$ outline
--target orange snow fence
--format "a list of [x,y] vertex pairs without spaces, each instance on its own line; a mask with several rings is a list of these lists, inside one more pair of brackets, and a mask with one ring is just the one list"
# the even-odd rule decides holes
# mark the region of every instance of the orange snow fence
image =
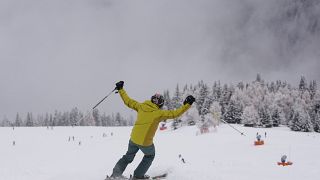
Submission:
[[254,144],[255,146],[260,145],[264,145],[264,141],[262,140],[260,141],[255,141]]
[[283,165],[281,166],[286,166],[294,164],[293,163],[289,161],[287,162],[280,162],[276,163],[280,166]]

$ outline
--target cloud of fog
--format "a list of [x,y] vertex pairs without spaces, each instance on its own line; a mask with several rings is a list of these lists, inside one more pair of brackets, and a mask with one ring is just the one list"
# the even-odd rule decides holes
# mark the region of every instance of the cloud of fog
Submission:
[[[75,106],[81,109],[88,109],[113,88],[116,81],[124,79],[129,94],[141,102],[156,92],[161,92],[165,89],[174,89],[176,84],[194,83],[201,79],[210,82],[220,79],[224,82],[251,81],[258,72],[267,80],[284,79],[296,83],[300,75],[304,75],[309,79],[319,79],[320,22],[319,18],[320,6],[317,0],[286,0],[282,1],[274,0],[202,0],[196,1],[174,0],[164,0],[158,1],[142,0],[136,1],[122,0],[0,0],[0,77],[1,87],[0,100],[0,119],[4,114],[11,116],[17,112],[51,112],[55,109],[68,110]],[[112,96],[110,100],[101,105],[101,110],[107,112],[126,111],[118,97]]]

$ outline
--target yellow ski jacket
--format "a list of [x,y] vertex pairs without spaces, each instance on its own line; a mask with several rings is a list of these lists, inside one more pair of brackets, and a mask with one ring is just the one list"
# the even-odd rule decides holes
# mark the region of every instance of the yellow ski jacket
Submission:
[[125,104],[130,108],[138,112],[137,119],[132,130],[131,135],[131,141],[138,145],[145,146],[149,146],[153,144],[153,138],[160,122],[167,119],[171,119],[176,118],[181,115],[191,107],[191,104],[186,104],[175,110],[162,110],[155,104],[148,100],[142,103],[137,102],[129,97],[124,89],[119,90],[120,95]]

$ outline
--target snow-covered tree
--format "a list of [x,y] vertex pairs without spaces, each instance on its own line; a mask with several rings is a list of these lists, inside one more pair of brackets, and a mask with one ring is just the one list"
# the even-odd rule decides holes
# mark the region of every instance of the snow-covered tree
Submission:
[[246,106],[243,111],[242,117],[241,120],[242,118],[242,123],[246,126],[253,126],[257,124],[259,122],[257,122],[259,118],[258,112],[254,106],[252,105],[248,106]]
[[231,99],[229,105],[227,107],[226,111],[223,116],[224,120],[229,123],[240,123],[242,119],[242,112],[243,114],[242,108],[239,102],[234,99]]
[[303,91],[307,90],[307,86],[308,88],[307,83],[307,82],[304,76],[301,76],[300,82],[299,85],[299,90],[303,92]]
[[21,118],[18,112],[16,115],[14,126],[17,126],[18,127],[23,125],[22,119]]
[[7,127],[12,126],[12,124],[9,119],[5,116],[4,117],[2,120],[1,125],[3,127]]
[[32,113],[30,112],[27,113],[26,123],[25,123],[27,127],[32,127],[34,125]]
[[270,118],[270,113],[269,113],[267,105],[261,105],[258,109],[259,118],[259,122],[262,123],[258,125],[262,125],[267,127],[271,127],[272,125],[271,116]]
[[46,113],[43,124],[45,126],[50,126],[50,122],[49,115],[50,114]]
[[280,113],[279,108],[275,108],[275,110],[274,108],[271,114],[271,120],[272,126],[277,127],[280,125],[281,119],[281,113],[280,115],[281,111]]
[[174,109],[173,106],[172,99],[171,101],[169,90],[165,90],[167,91],[164,91],[164,109],[170,110]]
[[304,101],[301,99],[297,99],[294,106],[294,115],[292,121],[290,122],[290,126],[291,130],[296,131],[301,131],[308,132],[313,131],[313,125]]
[[314,130],[315,132],[319,132],[320,134],[320,112],[316,112],[318,113],[315,113],[314,121],[313,124]]
[[226,108],[228,107],[232,94],[232,88],[229,88],[226,84],[223,86],[222,93],[220,100],[221,110],[221,114],[224,116],[225,111],[226,113]]
[[172,102],[172,105],[174,109],[175,109],[179,108],[182,104],[183,100],[182,99],[182,94],[179,89],[179,85],[177,83],[176,89],[171,102]]
[[314,99],[315,94],[316,96],[317,88],[317,84],[315,80],[314,80],[312,81],[311,81],[309,86],[310,98],[313,99]]
[[76,107],[72,109],[70,113],[70,124],[73,126],[81,124],[79,122],[80,120],[83,116],[80,112],[77,107]]
[[98,109],[94,109],[92,113],[93,118],[95,122],[95,124],[94,122],[95,126],[101,126],[101,118],[99,112],[99,110]]
[[[179,108],[182,104],[183,103],[182,94],[179,89],[179,85],[177,83],[176,89],[171,102],[172,102],[172,107],[175,109]],[[177,118],[173,120],[172,127],[174,129],[176,129],[181,126],[181,122],[182,122],[180,118]]]
[[210,108],[210,112],[212,116],[212,120],[213,124],[214,127],[218,126],[220,124],[221,112],[221,107],[219,103],[220,102],[214,101],[211,106]]
[[201,118],[200,117],[198,111],[195,107],[196,106],[192,106],[187,112],[186,111],[182,119],[184,120],[183,122],[188,125],[195,125],[197,121],[198,122],[199,122]]
[[212,88],[212,93],[213,101],[219,101],[222,95],[222,87],[221,89],[220,81],[216,82],[215,80],[213,87]]

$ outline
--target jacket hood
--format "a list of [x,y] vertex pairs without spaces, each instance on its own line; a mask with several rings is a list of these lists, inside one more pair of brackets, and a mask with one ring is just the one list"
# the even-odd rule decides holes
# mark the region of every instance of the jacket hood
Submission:
[[146,112],[150,112],[158,110],[160,108],[155,104],[150,101],[151,100],[147,100],[141,104],[141,109]]

